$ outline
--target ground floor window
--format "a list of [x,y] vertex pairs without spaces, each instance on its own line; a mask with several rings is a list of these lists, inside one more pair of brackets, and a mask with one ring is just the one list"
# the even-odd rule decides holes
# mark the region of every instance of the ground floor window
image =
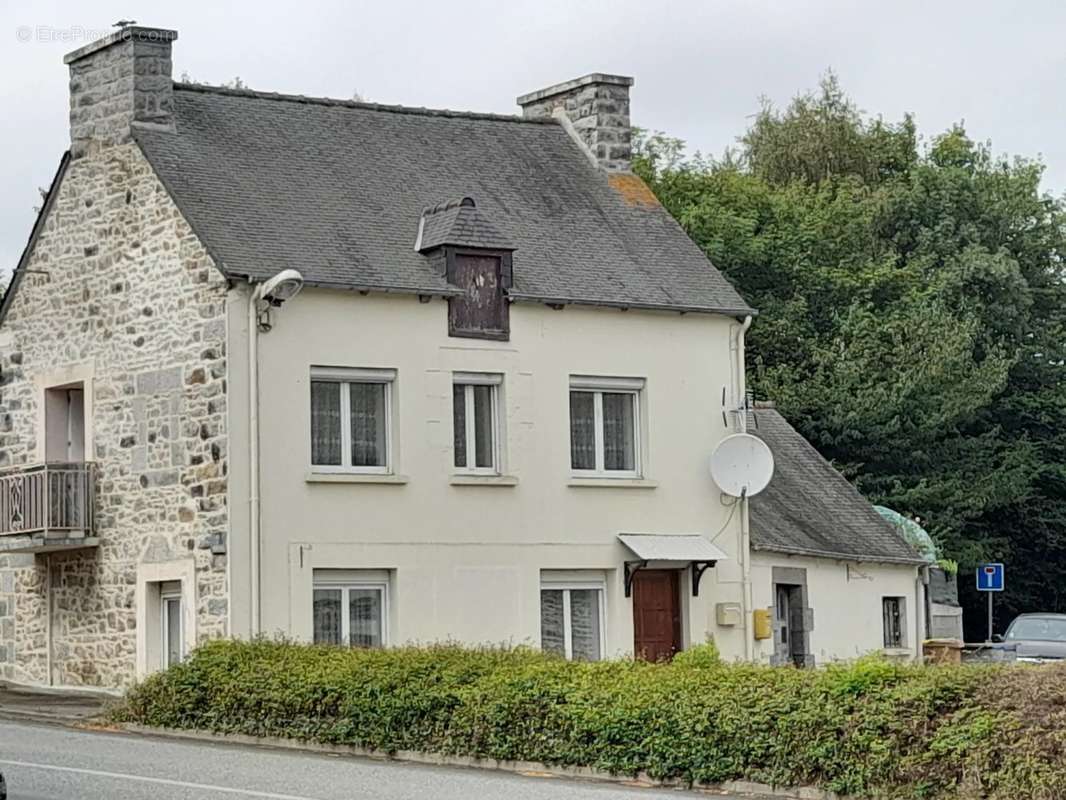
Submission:
[[591,661],[600,660],[604,655],[604,587],[602,582],[571,582],[543,581],[541,591],[541,631],[542,647],[545,651],[564,656],[569,659]]
[[166,561],[150,562],[137,565],[134,592],[136,627],[136,666],[138,679],[155,672],[166,669],[186,659],[190,650],[197,645],[197,583],[195,562],[191,557]]
[[356,647],[381,647],[387,644],[387,618],[388,582],[386,573],[354,571],[316,570],[314,574],[313,597],[313,639],[316,644],[329,644]]
[[181,662],[184,657],[184,640],[181,587],[180,582],[168,582],[160,585],[160,606],[161,616],[160,625],[161,639],[160,648],[162,669],[166,669],[173,665]]
[[905,646],[904,629],[904,597],[884,597],[882,602],[883,618],[884,648],[901,648]]

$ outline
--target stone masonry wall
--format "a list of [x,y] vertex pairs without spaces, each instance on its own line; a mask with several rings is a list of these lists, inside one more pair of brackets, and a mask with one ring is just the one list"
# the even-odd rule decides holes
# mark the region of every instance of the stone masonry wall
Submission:
[[[195,558],[197,581],[197,632],[199,640],[226,634],[227,602],[226,569],[227,481],[225,281],[133,142],[91,152],[71,162],[28,267],[38,273],[24,275],[0,334],[0,470],[30,463],[36,459],[40,395],[33,378],[68,367],[92,368],[93,432],[92,458],[97,464],[97,548],[38,555],[0,555],[0,678],[24,683],[116,687],[127,685],[135,678],[136,636],[135,582],[138,563]],[[52,675],[47,670],[50,640]]]

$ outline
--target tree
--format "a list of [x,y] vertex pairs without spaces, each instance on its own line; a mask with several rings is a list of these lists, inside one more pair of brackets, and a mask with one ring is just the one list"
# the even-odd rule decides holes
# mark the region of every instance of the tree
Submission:
[[[1042,166],[1033,160],[997,158],[958,125],[923,146],[911,116],[893,125],[860,112],[830,73],[816,92],[801,95],[780,112],[766,102],[735,150],[720,159],[685,159],[683,142],[660,135],[638,137],[635,167],[696,242],[761,313],[749,335],[752,387],[772,399],[822,453],[836,463],[870,499],[922,520],[949,556],[968,569],[983,559],[1001,559],[1018,568],[1000,607],[1002,615],[1037,609],[1066,611],[1066,328],[1066,207],[1038,190]],[[963,581],[970,620],[980,625],[979,601]]]

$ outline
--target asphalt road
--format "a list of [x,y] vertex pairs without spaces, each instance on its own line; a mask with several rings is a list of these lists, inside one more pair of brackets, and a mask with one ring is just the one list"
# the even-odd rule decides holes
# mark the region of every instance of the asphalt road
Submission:
[[471,769],[425,766],[222,744],[193,742],[106,732],[83,731],[33,723],[0,721],[0,770],[7,779],[9,800],[124,800],[241,800],[348,800],[357,798],[458,800],[500,798],[519,800],[659,800],[686,796],[675,791],[623,787],[610,784],[525,776]]

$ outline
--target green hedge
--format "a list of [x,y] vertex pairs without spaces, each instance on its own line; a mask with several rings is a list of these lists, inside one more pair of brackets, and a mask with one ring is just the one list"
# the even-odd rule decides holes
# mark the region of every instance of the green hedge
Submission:
[[198,649],[189,660],[136,686],[116,714],[119,720],[157,726],[293,738],[393,752],[407,750],[593,767],[615,773],[713,783],[739,778],[779,785],[814,785],[858,797],[1066,799],[1066,667],[923,667],[895,665],[875,658],[813,671],[725,664],[698,652],[672,664],[632,662],[573,663],[527,650],[471,650],[453,646],[362,651],[265,641],[249,643],[215,641]]

